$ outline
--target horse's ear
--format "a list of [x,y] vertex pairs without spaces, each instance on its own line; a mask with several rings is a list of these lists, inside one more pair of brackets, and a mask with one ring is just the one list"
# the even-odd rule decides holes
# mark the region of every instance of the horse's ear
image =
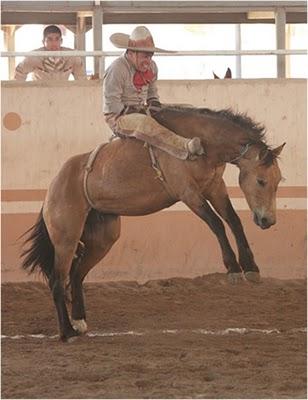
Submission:
[[270,165],[273,161],[275,159],[279,156],[282,150],[286,143],[283,143],[282,145],[272,150],[270,150],[266,148],[261,149],[258,154],[256,159],[260,161],[265,165]]
[[272,150],[272,155],[273,153],[274,158],[277,158],[280,154],[284,147],[286,143],[285,141],[283,144]]
[[256,158],[256,160],[261,161],[263,161],[264,162],[269,155],[271,151],[266,148],[262,148],[259,152]]
[[224,79],[231,79],[232,77],[232,72],[230,68],[228,68],[225,74]]
[[216,79],[220,79],[218,75],[217,76],[213,70],[212,72],[215,80]]

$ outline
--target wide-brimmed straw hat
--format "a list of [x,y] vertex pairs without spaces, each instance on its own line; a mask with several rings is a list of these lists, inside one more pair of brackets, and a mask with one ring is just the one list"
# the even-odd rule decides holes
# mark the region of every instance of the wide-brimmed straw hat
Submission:
[[120,48],[138,51],[149,52],[158,52],[169,53],[174,51],[166,50],[155,47],[154,41],[152,36],[149,30],[144,26],[137,26],[130,35],[125,34],[121,33],[115,33],[110,36],[110,40],[116,48]]

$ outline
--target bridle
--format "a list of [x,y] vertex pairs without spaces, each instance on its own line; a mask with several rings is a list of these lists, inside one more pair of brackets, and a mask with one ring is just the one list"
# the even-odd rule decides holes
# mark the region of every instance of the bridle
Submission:
[[248,143],[244,146],[243,146],[241,151],[239,155],[240,156],[238,156],[233,159],[229,161],[226,161],[230,163],[234,163],[243,157],[247,152],[251,144],[252,143]]

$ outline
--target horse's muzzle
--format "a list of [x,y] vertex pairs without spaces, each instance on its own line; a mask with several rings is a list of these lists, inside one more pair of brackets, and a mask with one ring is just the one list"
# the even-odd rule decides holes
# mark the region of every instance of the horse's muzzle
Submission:
[[254,213],[254,222],[262,229],[267,229],[271,227],[271,226],[275,224],[275,219],[270,218],[263,216],[261,216],[255,212]]

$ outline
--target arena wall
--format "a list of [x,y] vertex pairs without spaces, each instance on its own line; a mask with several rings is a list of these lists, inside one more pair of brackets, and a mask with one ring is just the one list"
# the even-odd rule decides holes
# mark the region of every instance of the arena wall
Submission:
[[[108,140],[110,132],[103,120],[102,109],[102,81],[72,82],[2,82],[2,281],[19,281],[39,279],[35,276],[27,276],[20,268],[20,235],[34,223],[43,201],[47,187],[63,163],[72,155],[89,151],[99,143]],[[306,81],[299,79],[263,79],[250,80],[159,81],[159,88],[162,102],[190,104],[218,109],[227,108],[243,112],[267,127],[267,142],[275,146],[287,142],[281,157],[280,165],[284,178],[277,195],[277,224],[267,231],[261,231],[253,222],[249,209],[237,182],[237,168],[229,165],[224,175],[232,201],[242,220],[250,244],[263,276],[281,278],[302,278],[306,276],[306,130],[307,112]],[[87,279],[91,281],[130,280],[144,281],[176,276],[191,277],[224,270],[219,247],[216,239],[205,224],[189,211],[184,204],[178,203],[170,208],[149,216],[139,217],[122,217],[122,236],[103,261],[91,271]],[[235,240],[230,236],[233,246]]]

